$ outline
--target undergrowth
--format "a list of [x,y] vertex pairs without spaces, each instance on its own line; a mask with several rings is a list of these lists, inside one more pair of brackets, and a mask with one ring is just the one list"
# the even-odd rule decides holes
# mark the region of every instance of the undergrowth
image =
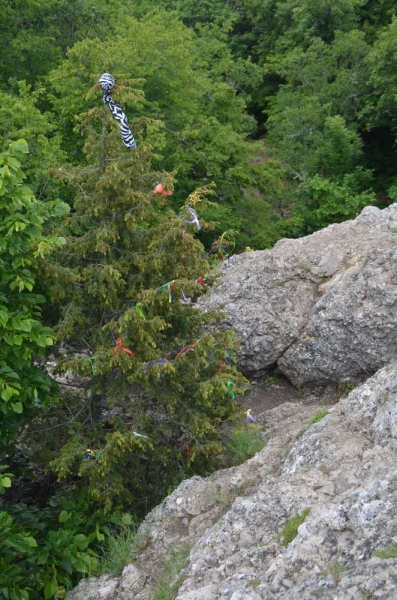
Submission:
[[133,524],[128,526],[121,526],[121,528],[115,529],[108,535],[102,550],[102,554],[98,557],[98,562],[97,575],[107,574],[114,575],[118,575],[127,564],[138,557],[143,541],[143,537],[137,533],[137,524]]
[[190,552],[190,546],[185,543],[176,548],[171,549],[164,560],[159,571],[156,576],[156,583],[154,589],[154,593],[153,600],[174,600],[183,581],[183,577],[180,573],[185,564]]
[[285,378],[280,375],[276,374],[272,373],[274,374],[270,374],[266,375],[261,385],[265,389],[272,386],[281,384],[285,382]]
[[226,449],[228,457],[228,461],[233,466],[239,465],[255,455],[258,452],[263,449],[265,443],[261,436],[262,427],[254,424],[249,424],[248,426],[234,430],[226,445]]

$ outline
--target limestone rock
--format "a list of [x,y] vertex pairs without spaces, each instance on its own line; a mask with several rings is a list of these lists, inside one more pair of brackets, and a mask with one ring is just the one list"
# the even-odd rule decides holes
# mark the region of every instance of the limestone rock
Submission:
[[[187,600],[212,585],[217,587],[210,597],[226,599],[249,598],[307,600],[317,597],[326,599],[397,598],[397,559],[378,558],[373,556],[375,551],[397,545],[397,474],[395,468],[397,448],[397,422],[395,404],[397,393],[397,362],[379,372],[356,390],[324,419],[311,427],[292,447],[278,477],[269,477],[264,469],[262,481],[250,495],[236,498],[230,510],[202,536],[191,551],[189,567],[185,570],[187,577],[179,591],[178,600]],[[311,509],[304,523],[298,528],[296,538],[284,549],[280,544],[280,533],[286,521],[306,508]],[[266,447],[258,459],[266,463]]]
[[114,577],[113,578],[107,575],[104,575],[98,578],[91,577],[86,579],[82,579],[77,587],[70,591],[67,596],[68,600],[112,600],[115,598],[117,589],[119,584],[119,579]]
[[[388,558],[384,551],[393,547],[392,557],[397,555],[397,362],[392,362],[354,390],[320,421],[309,427],[309,421],[318,407],[288,403],[265,412],[268,442],[262,451],[242,465],[214,473],[208,478],[195,477],[182,483],[165,501],[151,512],[141,527],[141,532],[149,541],[137,564],[127,566],[119,578],[84,579],[68,596],[68,600],[149,600],[153,598],[153,572],[171,549],[188,543],[191,547],[188,563],[181,572],[182,582],[176,600],[312,600],[313,596],[328,600],[356,600],[367,597],[391,600],[397,597],[397,558]],[[297,529],[295,539],[283,546],[283,531],[286,523],[306,509],[311,510]]]
[[304,238],[280,240],[271,251],[257,251],[233,257],[230,266],[224,265],[221,282],[199,303],[202,309],[219,309],[226,312],[224,326],[234,328],[242,341],[242,352],[239,360],[241,369],[249,374],[260,373],[277,363],[280,368],[294,384],[320,385],[358,379],[373,373],[397,356],[396,334],[397,322],[397,236],[395,232],[397,217],[397,203],[383,210],[368,206],[355,220],[333,225]]

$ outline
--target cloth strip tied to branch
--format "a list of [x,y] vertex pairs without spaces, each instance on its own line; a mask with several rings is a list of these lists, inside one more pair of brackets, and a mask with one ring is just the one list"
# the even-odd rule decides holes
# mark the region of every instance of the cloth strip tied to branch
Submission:
[[136,313],[141,319],[146,320],[146,318],[141,308],[142,304],[141,302],[138,302],[136,305],[135,309]]
[[201,228],[199,221],[198,216],[196,212],[193,208],[189,207],[187,209],[193,217],[193,219],[192,221],[186,220],[184,220],[185,223],[190,224],[196,224],[197,228],[197,230],[200,230]]
[[132,358],[134,357],[134,353],[129,349],[123,346],[122,338],[120,337],[116,338],[116,340],[117,343],[114,349],[114,353],[117,355],[120,353],[118,352],[120,349],[129,354],[131,357]]
[[257,421],[256,418],[251,415],[251,409],[247,409],[249,410],[246,413],[246,420],[247,424],[251,423],[255,423],[256,425]]
[[149,368],[153,365],[157,365],[161,366],[167,362],[168,362],[167,359],[163,358],[159,358],[158,360],[154,361],[149,361],[144,367],[144,371],[147,372]]
[[136,149],[136,143],[133,135],[129,127],[127,118],[121,107],[113,101],[111,94],[116,79],[108,73],[103,73],[100,78],[99,81],[103,91],[103,102],[108,105],[113,117],[119,124],[122,140],[125,146],[129,149]]

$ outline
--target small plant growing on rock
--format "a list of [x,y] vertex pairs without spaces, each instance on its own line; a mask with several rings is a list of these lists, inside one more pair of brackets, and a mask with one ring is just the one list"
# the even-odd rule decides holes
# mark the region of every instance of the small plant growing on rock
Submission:
[[397,558],[397,546],[393,546],[391,547],[383,550],[379,550],[373,553],[373,556],[376,557],[382,558],[384,559]]
[[305,508],[302,513],[302,515],[297,514],[296,516],[288,520],[280,534],[279,538],[281,545],[285,547],[291,543],[295,539],[297,535],[299,526],[304,522],[311,509],[309,508]]
[[341,397],[342,396],[347,395],[355,388],[355,384],[351,382],[339,382],[338,385],[338,391]]
[[118,575],[126,565],[138,556],[142,542],[142,536],[137,535],[137,526],[135,522],[130,525],[124,525],[118,530],[114,530],[107,536],[102,555],[99,559],[97,575],[105,574]]
[[330,568],[329,570],[334,580],[334,583],[337,584],[341,581],[341,574],[348,569],[346,567],[335,562]]
[[298,399],[303,399],[308,388],[306,387],[308,386],[301,385],[299,387],[298,385],[296,389],[297,391],[296,395]]
[[328,414],[329,414],[327,409],[322,408],[317,411],[314,416],[309,422],[309,426],[314,424],[320,421]]
[[270,374],[265,377],[265,378],[262,383],[262,387],[266,389],[267,388],[276,385],[281,384],[284,380],[282,377],[276,374]]
[[153,600],[173,600],[178,595],[177,593],[179,588],[183,582],[183,578],[180,573],[185,564],[190,552],[190,546],[187,544],[183,544],[177,548],[170,549],[162,564],[160,569],[155,578],[157,583],[154,588],[154,593]]
[[252,457],[264,447],[265,443],[261,436],[261,426],[250,424],[247,427],[236,429],[231,436],[227,445],[226,449],[229,456],[230,464],[234,466],[242,463]]

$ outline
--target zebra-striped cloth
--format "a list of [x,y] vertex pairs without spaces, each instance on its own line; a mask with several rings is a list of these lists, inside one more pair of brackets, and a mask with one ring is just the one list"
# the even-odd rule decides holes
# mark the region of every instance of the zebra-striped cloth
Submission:
[[113,117],[119,124],[122,140],[126,147],[130,149],[136,149],[136,143],[133,135],[128,125],[127,117],[119,105],[113,101],[111,94],[115,81],[114,77],[108,73],[103,73],[100,78],[99,81],[103,91],[103,100],[109,107]]

